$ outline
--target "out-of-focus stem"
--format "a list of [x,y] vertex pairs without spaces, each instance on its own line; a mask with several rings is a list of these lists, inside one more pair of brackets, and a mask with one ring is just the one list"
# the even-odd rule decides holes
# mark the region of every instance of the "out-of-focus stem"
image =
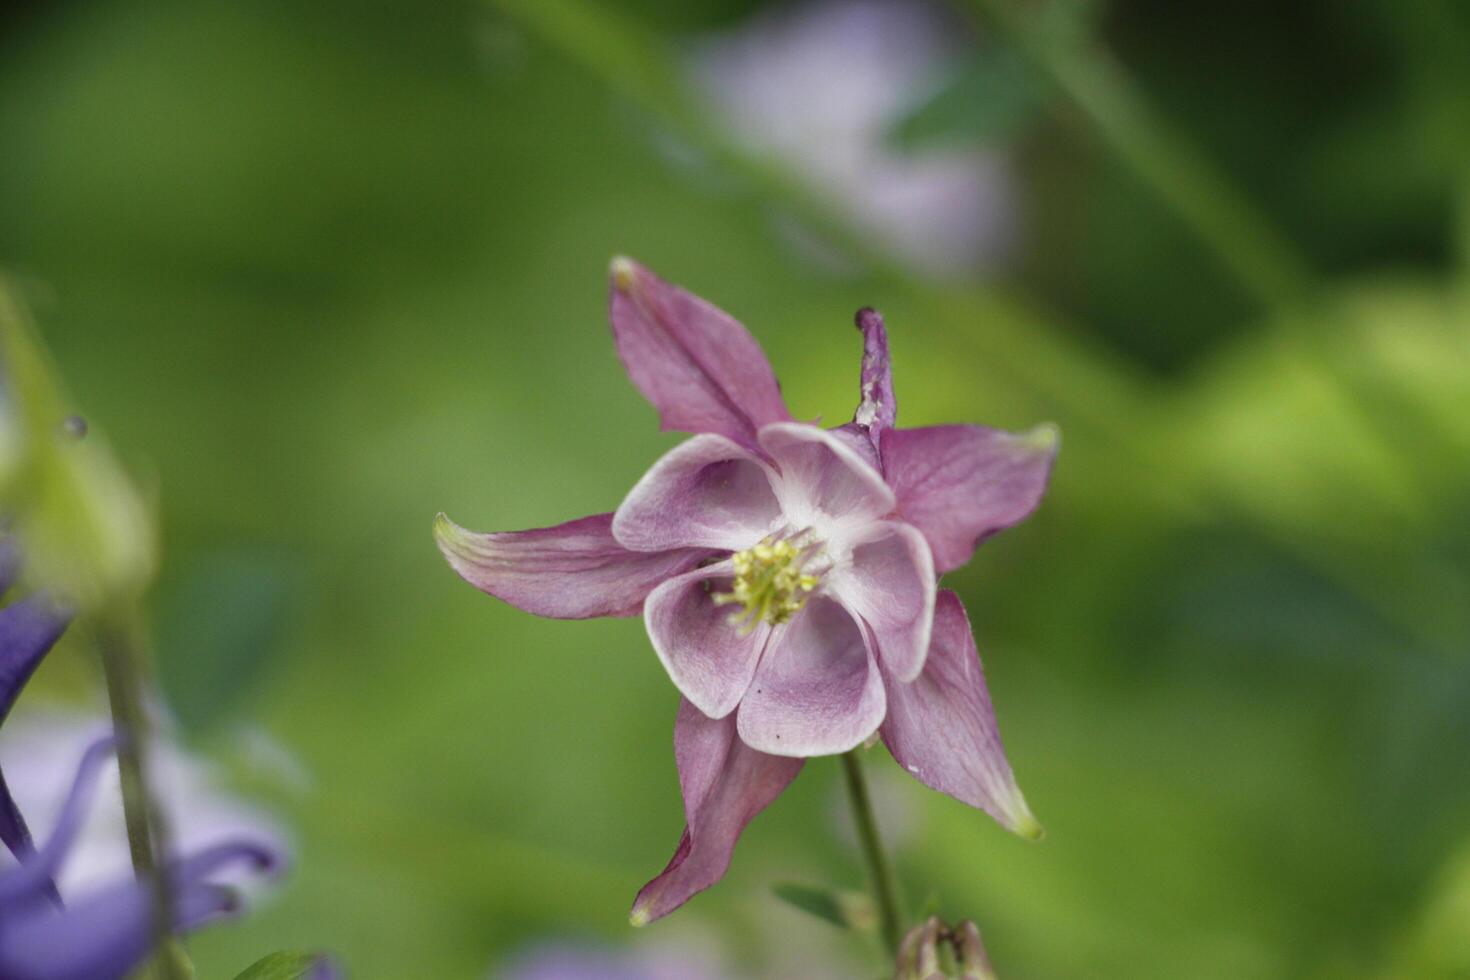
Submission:
[[896,878],[880,837],[862,764],[859,747],[842,755],[845,779],[857,834],[872,883],[875,901],[878,907],[880,931],[889,955],[896,956],[903,932],[903,921]]
[[96,643],[102,660],[115,732],[119,740],[117,753],[125,822],[131,857],[137,878],[151,882],[153,899],[154,955],[146,974],[160,980],[188,980],[191,969],[171,940],[172,900],[171,884],[161,870],[162,828],[156,807],[148,788],[147,771],[148,724],[141,697],[139,649],[134,630],[127,618],[114,613],[102,616],[95,630]]
[[1305,260],[1202,154],[1157,114],[1103,49],[1040,30],[1013,0],[965,0],[964,5],[980,12],[987,22],[998,27],[1088,119],[1101,137],[1132,171],[1161,197],[1248,290],[1268,309],[1277,310],[1293,307],[1311,290],[1312,280]]

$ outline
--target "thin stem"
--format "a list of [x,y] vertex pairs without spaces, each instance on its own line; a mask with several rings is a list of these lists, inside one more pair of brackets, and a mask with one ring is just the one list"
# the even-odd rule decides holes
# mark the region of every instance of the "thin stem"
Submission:
[[882,845],[860,756],[861,749],[853,749],[842,756],[846,784],[859,840],[872,882],[874,895],[879,911],[881,935],[890,954],[897,955],[903,929],[903,921],[898,894],[898,889],[892,866]]
[[153,884],[153,906],[154,955],[149,974],[162,980],[186,980],[189,971],[171,940],[172,902],[170,883],[160,870],[162,827],[156,807],[147,787],[147,719],[142,704],[137,645],[132,630],[120,616],[106,616],[96,629],[96,639],[104,670],[114,728],[118,738],[117,754],[125,822],[131,857],[137,879]]
[[1270,310],[1290,308],[1312,289],[1312,278],[1305,259],[1237,189],[1194,146],[1151,107],[1119,65],[1104,50],[1065,30],[1048,29],[1033,15],[1028,17],[1013,0],[964,0],[1001,29],[1092,124],[1100,136],[1134,173],[1165,201],[1245,288]]

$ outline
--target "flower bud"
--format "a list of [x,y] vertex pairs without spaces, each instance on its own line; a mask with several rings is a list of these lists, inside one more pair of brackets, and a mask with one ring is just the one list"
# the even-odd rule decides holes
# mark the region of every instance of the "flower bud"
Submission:
[[937,916],[931,918],[910,930],[901,943],[896,964],[895,980],[995,980],[995,976],[982,944],[979,929],[973,921],[967,920],[954,927],[946,926]]

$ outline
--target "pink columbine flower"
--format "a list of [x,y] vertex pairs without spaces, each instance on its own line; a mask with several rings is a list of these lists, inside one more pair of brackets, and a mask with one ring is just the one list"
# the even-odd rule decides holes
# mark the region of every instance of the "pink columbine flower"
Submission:
[[1050,425],[1020,435],[969,425],[895,429],[895,405],[884,323],[873,309],[856,315],[864,340],[860,402],[852,423],[831,430],[791,419],[770,365],[754,338],[731,316],[626,258],[612,262],[611,319],[616,346],[632,381],[659,411],[663,428],[695,433],[656,462],[615,511],[535,531],[476,534],[439,515],[435,530],[439,546],[453,568],[472,585],[528,612],[551,618],[643,615],[653,646],[683,698],[675,726],[675,751],[688,824],[671,863],[638,896],[631,916],[636,925],[663,916],[723,876],[742,828],[789,785],[807,757],[843,753],[880,734],[896,760],[924,784],[984,810],[1019,835],[1040,835],[1003,751],[968,619],[955,592],[937,589],[937,577],[966,563],[978,542],[1030,515],[1044,492],[1058,444]]

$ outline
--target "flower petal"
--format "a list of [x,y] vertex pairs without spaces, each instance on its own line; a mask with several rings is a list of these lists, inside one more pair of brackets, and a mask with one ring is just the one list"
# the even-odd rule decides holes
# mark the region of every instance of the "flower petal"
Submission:
[[719,719],[732,712],[749,686],[771,629],[762,623],[747,635],[730,622],[730,608],[717,606],[711,594],[730,590],[733,580],[729,561],[676,576],[653,591],[645,604],[645,624],[654,649],[677,689],[706,715]]
[[37,594],[0,609],[0,723],[7,716],[17,697],[42,659],[58,639],[69,621],[70,614],[58,609],[47,596]]
[[780,478],[776,486],[786,520],[791,527],[825,526],[860,523],[887,515],[894,510],[897,500],[880,473],[839,437],[827,431],[806,423],[784,422],[765,426],[759,433],[760,444],[780,468]]
[[[154,944],[153,913],[155,904],[149,883],[129,879],[61,911],[33,909],[9,922],[0,942],[0,975],[18,980],[122,980],[149,954]],[[223,864],[244,859],[261,868],[273,868],[279,861],[274,851],[261,845],[241,840],[228,842],[184,860],[171,863],[167,871],[174,901],[171,931],[187,931],[239,910],[236,891],[212,885],[203,878]]]
[[831,598],[815,595],[789,623],[774,630],[751,684],[740,704],[737,721],[740,738],[753,749],[776,755],[804,757],[838,754],[861,744],[877,730],[884,717],[885,699],[882,680],[867,634],[849,611]]
[[34,855],[34,845],[27,825],[7,786],[2,773],[0,773],[0,843],[4,844],[17,859],[24,860]]
[[790,418],[772,369],[758,343],[738,321],[701,298],[668,283],[630,259],[618,257],[611,264],[610,318],[618,353],[634,384],[659,412],[663,429],[720,434],[753,449],[756,430],[763,424]]
[[987,812],[1008,829],[1026,838],[1038,838],[1042,831],[1017,786],[1003,748],[971,628],[961,601],[953,591],[943,590],[938,595],[931,648],[921,677],[909,684],[890,679],[888,686],[888,713],[881,730],[885,743],[899,764],[925,785]]
[[850,558],[836,563],[824,580],[824,588],[864,621],[873,632],[882,665],[900,681],[912,681],[921,672],[928,652],[935,605],[936,579],[932,554],[922,534],[910,525],[899,522],[877,522],[861,528],[854,536],[829,543],[829,550],[850,549]]
[[737,737],[734,718],[710,719],[688,701],[682,701],[675,727],[675,753],[686,814],[686,828],[668,866],[639,892],[629,918],[637,926],[671,913],[695,894],[718,882],[727,871],[737,840],[747,824],[788,786],[802,768],[803,760],[769,755],[751,749]]
[[896,419],[896,399],[893,387],[887,335],[881,314],[871,308],[863,308],[856,313],[855,323],[864,336],[864,353],[861,370],[861,401],[854,414],[853,423],[866,429],[874,445],[878,445],[881,432],[893,426]]
[[650,552],[628,551],[611,534],[612,514],[596,515],[549,528],[517,532],[477,533],[463,529],[441,513],[435,520],[435,537],[440,549],[454,570],[474,587],[535,615],[566,619],[637,615],[647,594],[662,581],[687,570],[709,555],[708,550],[684,549]]
[[967,424],[892,430],[884,434],[882,445],[884,472],[897,497],[901,517],[922,530],[933,551],[936,567],[941,574],[966,563],[981,539],[1022,521],[1037,507],[1045,491],[1058,446],[1057,428],[1045,424],[1021,435]]
[[723,436],[706,434],[693,437],[666,453],[637,483],[614,514],[611,532],[623,546],[640,552],[686,547],[738,550],[754,544],[780,524],[782,510],[772,487],[772,475],[764,462]]
[[96,791],[101,769],[108,755],[115,749],[116,741],[111,737],[105,737],[90,744],[84,753],[70,789],[48,840],[22,863],[0,877],[0,910],[22,907],[54,891],[52,880],[71,848],[82,827],[87,809]]

